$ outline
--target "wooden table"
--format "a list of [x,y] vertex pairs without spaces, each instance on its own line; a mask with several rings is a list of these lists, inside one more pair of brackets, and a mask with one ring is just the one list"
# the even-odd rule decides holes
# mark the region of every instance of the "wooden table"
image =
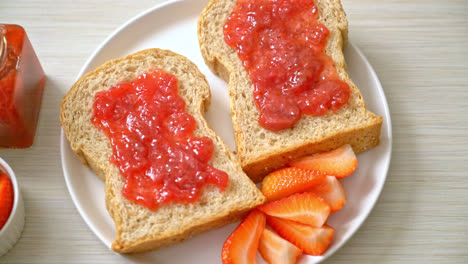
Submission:
[[[468,2],[464,0],[441,1],[437,0],[343,0],[350,25],[350,38],[366,55],[379,76],[388,99],[392,115],[394,144],[392,162],[387,181],[380,199],[367,221],[350,241],[326,263],[468,263],[468,17]],[[157,0],[120,1],[116,0],[62,0],[1,0],[0,5],[0,23],[16,23],[25,27],[47,74],[47,81],[35,144],[32,148],[23,150],[1,150],[0,154],[16,171],[25,200],[26,224],[22,237],[14,249],[0,259],[0,263],[123,263],[129,261],[108,250],[89,229],[78,213],[66,188],[61,166],[59,147],[59,102],[70,87],[84,62],[104,39],[119,26],[135,15],[163,1]]]

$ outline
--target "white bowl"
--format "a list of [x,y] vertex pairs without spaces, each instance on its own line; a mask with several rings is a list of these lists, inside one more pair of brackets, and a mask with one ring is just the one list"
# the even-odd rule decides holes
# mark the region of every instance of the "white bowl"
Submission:
[[20,237],[22,233],[24,225],[25,218],[24,205],[20,190],[14,173],[10,166],[0,157],[0,170],[6,173],[11,180],[13,186],[14,196],[14,201],[12,210],[8,220],[0,231],[0,257],[6,253],[13,247]]

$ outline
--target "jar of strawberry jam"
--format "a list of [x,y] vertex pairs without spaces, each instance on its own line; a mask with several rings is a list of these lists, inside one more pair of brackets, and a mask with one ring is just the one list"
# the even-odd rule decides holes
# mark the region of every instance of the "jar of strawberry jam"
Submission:
[[45,81],[45,74],[27,36],[25,31],[21,26],[0,24],[0,147],[7,148],[24,148],[29,147],[33,144]]

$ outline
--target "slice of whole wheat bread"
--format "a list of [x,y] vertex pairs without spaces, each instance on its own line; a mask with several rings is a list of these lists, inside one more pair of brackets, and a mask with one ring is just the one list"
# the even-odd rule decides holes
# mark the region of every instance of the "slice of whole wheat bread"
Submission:
[[[248,210],[264,202],[264,197],[243,171],[232,152],[210,128],[204,118],[203,113],[210,103],[210,92],[208,84],[204,76],[193,63],[186,58],[170,51],[158,49],[147,49],[120,59],[111,60],[80,78],[62,100],[60,117],[62,126],[73,150],[82,162],[92,168],[99,177],[105,179],[105,196],[107,210],[115,222],[116,238],[112,246],[113,250],[122,253],[144,252],[181,241],[194,235],[239,219]],[[112,151],[109,139],[91,123],[92,109],[96,92],[106,89],[125,81],[129,82],[151,69],[162,69],[178,77],[178,93],[186,101],[186,110],[195,118],[197,125],[194,135],[198,137],[207,136],[214,142],[214,154],[209,164],[229,174],[229,184],[226,190],[220,194],[218,188],[211,186],[206,187],[199,201],[191,204],[176,204],[164,205],[154,212],[123,197],[121,191],[125,181],[117,167],[109,162]]]
[[253,95],[253,85],[235,50],[227,45],[224,40],[223,27],[237,0],[211,0],[202,12],[198,22],[198,35],[201,52],[206,63],[213,72],[229,83],[230,105],[239,161],[245,172],[256,182],[260,181],[265,175],[273,170],[287,165],[290,161],[312,153],[330,150],[349,143],[357,154],[378,145],[383,118],[366,110],[365,103],[358,89],[348,75],[342,49],[347,39],[348,26],[345,13],[339,0],[314,0],[319,12],[318,21],[326,26],[330,32],[326,47],[326,54],[331,57],[335,64],[339,77],[351,87],[351,94],[348,103],[335,112],[329,111],[327,115],[316,117],[306,115],[292,128],[283,130],[279,132],[272,132],[261,127],[258,122],[259,112],[255,105]]

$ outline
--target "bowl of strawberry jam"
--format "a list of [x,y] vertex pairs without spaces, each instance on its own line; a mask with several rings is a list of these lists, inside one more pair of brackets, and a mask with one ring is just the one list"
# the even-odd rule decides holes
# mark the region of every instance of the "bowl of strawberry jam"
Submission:
[[0,148],[25,148],[29,147],[33,144],[45,80],[44,72],[28,37],[25,31],[21,26],[13,25],[0,24]]
[[25,214],[23,201],[16,177],[10,166],[0,157],[0,256],[4,255],[14,246],[20,237],[24,226]]

